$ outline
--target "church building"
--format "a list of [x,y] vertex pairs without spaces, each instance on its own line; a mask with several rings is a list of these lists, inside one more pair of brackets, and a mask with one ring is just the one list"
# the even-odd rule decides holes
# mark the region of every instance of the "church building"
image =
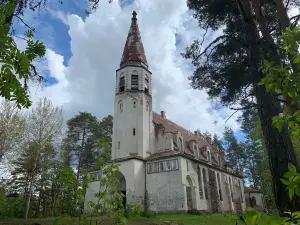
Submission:
[[[136,12],[133,12],[129,31],[121,60],[119,69],[116,70],[116,83],[115,90],[112,147],[112,159],[120,165],[119,180],[120,178],[119,190],[124,193],[126,202],[140,204],[145,210],[157,212],[213,212],[241,212],[245,210],[245,201],[243,179],[241,174],[234,173],[231,164],[225,161],[225,153],[212,143],[211,138],[202,136],[198,131],[190,132],[167,118],[167,113],[163,111],[157,113],[152,111],[152,75],[146,57],[137,22]],[[88,201],[96,201],[94,195],[100,182],[96,180],[89,185],[85,198],[85,210],[89,211]],[[95,175],[100,172],[94,171]]]

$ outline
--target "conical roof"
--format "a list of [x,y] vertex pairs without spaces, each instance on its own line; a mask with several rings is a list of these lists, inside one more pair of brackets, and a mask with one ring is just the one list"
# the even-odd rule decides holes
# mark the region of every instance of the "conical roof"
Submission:
[[120,66],[130,61],[141,62],[148,66],[147,61],[144,50],[143,44],[141,39],[138,25],[136,16],[137,14],[134,10],[132,14],[133,15],[131,24],[127,38],[122,57],[120,64]]

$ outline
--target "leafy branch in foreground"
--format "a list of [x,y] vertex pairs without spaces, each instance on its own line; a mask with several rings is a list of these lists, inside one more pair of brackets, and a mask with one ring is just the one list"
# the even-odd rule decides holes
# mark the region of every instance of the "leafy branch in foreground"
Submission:
[[[271,217],[263,217],[261,213],[252,208],[248,208],[246,213],[245,215],[240,217],[240,222],[241,220],[243,224],[247,225],[247,221],[251,219],[251,224],[254,225],[265,224],[261,222],[266,222],[266,221],[270,222],[267,224],[278,225],[294,225],[299,224],[300,220],[300,211],[292,212],[290,211],[284,212],[284,216],[277,219],[271,219]],[[280,179],[284,185],[285,184],[287,186],[287,190],[291,201],[294,200],[294,196],[296,195],[296,196],[300,197],[300,173],[297,172],[295,166],[291,164],[288,165],[289,170],[290,171],[286,172],[284,176],[286,179]]]
[[[79,206],[82,209],[85,194],[88,187],[92,182],[97,182],[97,191],[94,196],[96,200],[87,202],[91,213],[83,212],[81,211],[79,218],[79,224],[85,224],[89,225],[93,222],[96,222],[96,224],[105,224],[107,218],[112,218],[114,224],[122,225],[126,225],[130,217],[138,215],[141,210],[141,206],[133,204],[129,204],[123,205],[123,200],[124,196],[118,189],[120,183],[119,178],[120,173],[118,164],[112,161],[110,151],[110,144],[105,141],[105,136],[100,139],[99,147],[101,151],[97,158],[97,164],[98,178],[92,173],[88,174],[87,170],[83,170],[83,180],[80,188],[79,189],[79,194],[77,195]],[[63,218],[71,223],[75,222],[75,218],[67,214]],[[55,224],[60,224],[60,219],[56,220]]]
[[[287,113],[283,113],[277,116],[273,117],[273,124],[281,131],[284,124],[287,123],[292,134],[300,136],[300,55],[297,50],[300,45],[300,27],[296,27],[292,29],[287,28],[283,34],[279,38],[281,43],[281,47],[284,51],[286,55],[290,55],[293,61],[293,65],[297,67],[293,69],[291,64],[275,66],[268,61],[266,59],[260,69],[267,75],[258,83],[266,87],[267,91],[276,93],[284,99],[288,97],[292,99],[292,104],[295,105],[298,110],[291,115]],[[287,102],[281,101],[285,104]]]
[[0,66],[1,64],[0,73],[0,96],[4,97],[7,100],[11,101],[15,101],[18,107],[19,108],[23,107],[28,108],[31,104],[28,93],[28,81],[33,79],[42,80],[42,76],[38,75],[36,68],[33,63],[36,58],[44,56],[46,51],[45,46],[39,41],[34,41],[33,38],[34,38],[33,33],[30,29],[25,32],[25,36],[27,45],[26,49],[22,51],[18,48],[12,37],[8,33],[11,24],[7,22],[7,15],[10,14],[14,6],[13,0],[6,4],[1,4],[0,9]]

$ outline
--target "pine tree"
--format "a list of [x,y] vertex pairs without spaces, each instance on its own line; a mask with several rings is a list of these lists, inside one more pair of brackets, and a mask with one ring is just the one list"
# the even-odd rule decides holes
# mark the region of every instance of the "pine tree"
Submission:
[[[189,47],[183,57],[192,59],[192,62],[196,68],[194,74],[191,78],[191,83],[194,88],[199,89],[206,89],[211,98],[219,98],[224,105],[229,106],[236,104],[242,105],[238,108],[232,107],[235,110],[257,109],[261,123],[270,164],[269,164],[272,177],[273,189],[278,210],[282,213],[287,210],[296,210],[300,207],[294,202],[290,201],[283,184],[278,178],[283,176],[288,169],[288,161],[295,165],[298,171],[299,167],[289,133],[286,126],[281,133],[272,125],[272,118],[278,115],[282,110],[278,96],[272,93],[267,93],[266,89],[258,84],[265,75],[259,69],[264,59],[272,54],[265,51],[265,43],[269,43],[260,37],[259,30],[253,14],[254,10],[253,5],[249,0],[212,1],[206,0],[190,0],[188,3],[189,8],[195,10],[195,16],[198,20],[201,27],[205,29],[214,29],[223,28],[223,35],[219,36],[202,51],[201,46],[202,42],[196,41]],[[264,13],[264,18],[267,23],[269,31],[274,30],[274,34],[281,31],[278,27],[278,19],[276,16],[275,5],[270,1],[264,1],[263,9]]]
[[62,151],[64,159],[70,163],[76,162],[77,166],[77,180],[79,180],[81,171],[83,168],[87,168],[95,163],[95,148],[97,147],[97,143],[95,143],[95,135],[97,131],[98,126],[98,122],[96,117],[86,112],[80,112],[79,114],[72,118],[67,122],[67,128],[68,128],[66,137],[63,141],[62,146]]

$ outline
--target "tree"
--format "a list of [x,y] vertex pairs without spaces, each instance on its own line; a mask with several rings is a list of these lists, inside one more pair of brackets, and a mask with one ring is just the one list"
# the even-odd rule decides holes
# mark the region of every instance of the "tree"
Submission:
[[[111,160],[110,147],[110,143],[106,142],[104,137],[101,136],[99,146],[103,151],[98,155],[97,160],[97,169],[99,172],[100,179],[99,184],[95,197],[98,199],[96,203],[92,201],[88,202],[92,212],[91,217],[96,213],[101,212],[104,216],[104,212],[110,216],[114,217],[115,221],[114,224],[127,224],[127,220],[128,216],[136,215],[141,211],[141,207],[137,205],[131,205],[129,204],[126,206],[123,205],[123,194],[118,191],[119,180],[118,176],[120,172],[119,171],[119,165]],[[96,179],[92,175],[88,181],[92,181]],[[99,220],[101,221],[96,220],[96,224],[98,222],[103,222],[103,217]],[[84,187],[88,187],[85,184]],[[85,193],[85,189],[83,192]],[[112,210],[117,209],[119,210]]]
[[78,182],[74,171],[70,165],[62,165],[58,163],[56,168],[54,168],[53,175],[51,182],[50,197],[51,201],[50,206],[50,215],[53,216],[59,214],[67,213],[72,214],[73,211],[75,211],[75,194],[78,186]]
[[[235,110],[244,110],[252,108],[256,108],[261,121],[266,147],[268,151],[269,163],[272,176],[273,189],[277,207],[281,213],[289,209],[295,210],[300,206],[290,201],[288,195],[284,192],[285,188],[278,178],[283,176],[287,170],[288,161],[293,163],[299,170],[294,150],[289,133],[285,125],[282,133],[272,126],[272,118],[280,113],[282,110],[278,96],[272,93],[267,93],[266,89],[258,84],[265,75],[258,70],[267,54],[265,54],[265,42],[263,38],[260,38],[259,30],[253,17],[253,9],[249,0],[224,1],[190,0],[188,3],[189,8],[195,10],[195,17],[199,20],[199,24],[202,28],[215,30],[224,26],[223,35],[219,36],[202,51],[201,46],[201,42],[197,41],[192,44],[183,55],[186,58],[190,58],[196,69],[191,79],[192,87],[196,89],[207,89],[211,98],[219,98],[224,105],[231,106],[238,103],[241,107],[231,107]],[[263,7],[269,31],[277,27],[278,22],[272,1],[265,1]],[[279,30],[276,28],[273,35]]]
[[223,150],[223,144],[222,146],[223,143],[222,142],[216,134],[214,134],[212,143],[214,143],[212,144],[216,146],[221,150]]
[[263,171],[263,165],[264,149],[261,142],[256,134],[257,120],[257,113],[250,111],[252,112],[245,112],[241,120],[242,124],[242,130],[246,137],[247,141],[240,146],[244,149],[245,156],[246,154],[245,161],[245,173],[246,177],[252,184],[255,188],[260,189],[261,187],[261,178]]
[[97,131],[97,140],[99,140],[99,138],[104,137],[105,141],[109,143],[111,143],[112,132],[113,124],[113,117],[111,115],[107,115],[109,116],[103,118],[99,123],[99,127]]
[[19,110],[17,109],[16,105],[4,100],[0,101],[0,163],[5,153],[8,153],[15,149],[17,145],[21,142],[24,135],[25,125],[25,120],[23,116]]
[[22,154],[14,161],[15,169],[11,172],[13,184],[15,191],[24,193],[24,199],[26,199],[25,212],[25,218],[27,218],[29,213],[32,194],[34,189],[37,188],[37,181],[38,175],[41,170],[41,162],[42,154],[49,151],[51,148],[51,146],[45,146],[42,150],[37,142],[28,142],[24,144],[24,145]]
[[225,127],[224,135],[223,140],[225,141],[223,141],[225,148],[225,155],[227,160],[233,164],[235,170],[239,172],[240,171],[244,168],[245,158],[244,148],[241,147],[236,138],[232,129],[228,127]]
[[95,163],[95,155],[93,151],[96,148],[94,139],[97,129],[97,125],[98,123],[97,118],[89,113],[85,112],[80,112],[79,114],[67,121],[67,126],[68,128],[66,138],[64,138],[62,145],[62,150],[63,156],[65,160],[71,163],[76,160],[77,166],[77,180],[79,180],[82,167],[83,168],[88,168],[89,165]]
[[43,166],[41,171],[41,177],[40,181],[39,194],[37,206],[37,214],[40,209],[41,200],[43,197],[44,185],[46,181],[45,177],[47,174],[49,167],[49,157],[52,157],[55,153],[44,154],[43,150],[48,146],[53,146],[55,140],[61,133],[62,126],[64,118],[64,114],[62,108],[56,107],[52,105],[51,101],[46,98],[39,100],[37,107],[32,109],[27,118],[27,122],[26,137],[27,141],[32,143],[36,143],[37,154],[41,154],[41,160]]

